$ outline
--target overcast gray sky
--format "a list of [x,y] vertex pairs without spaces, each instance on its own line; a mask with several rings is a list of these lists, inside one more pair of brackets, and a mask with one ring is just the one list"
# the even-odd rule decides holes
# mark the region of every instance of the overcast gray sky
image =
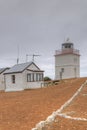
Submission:
[[[45,70],[45,75],[49,76],[53,78],[54,78],[54,58],[55,50],[57,49],[61,49],[61,45],[68,36],[74,44],[75,48],[80,50],[81,58],[80,63],[81,61],[81,76],[87,76],[87,0],[0,0],[0,67],[12,66],[12,65],[16,64],[17,54],[17,46],[19,46],[19,53],[20,63],[26,61],[26,54],[38,54],[42,56],[35,58],[35,62],[39,65],[41,69]],[[28,61],[31,61],[31,57],[28,57]]]

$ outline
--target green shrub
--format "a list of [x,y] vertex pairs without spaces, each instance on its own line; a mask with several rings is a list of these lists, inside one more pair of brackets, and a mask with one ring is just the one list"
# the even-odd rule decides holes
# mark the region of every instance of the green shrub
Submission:
[[50,81],[51,79],[51,78],[46,76],[45,78],[44,76],[44,81]]

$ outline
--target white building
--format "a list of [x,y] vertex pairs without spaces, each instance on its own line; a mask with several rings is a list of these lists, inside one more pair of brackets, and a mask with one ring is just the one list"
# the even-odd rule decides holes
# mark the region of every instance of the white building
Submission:
[[34,62],[26,62],[28,63],[17,64],[15,65],[10,69],[4,73],[5,78],[5,82],[6,86],[5,85],[6,90],[4,91],[20,91],[26,89],[39,88],[41,87],[41,83],[43,83],[43,71],[41,70],[40,69]]
[[75,49],[74,48],[74,44],[71,42],[70,41],[68,38],[65,42],[65,43],[62,44],[62,46],[61,50],[56,50],[55,53],[55,79],[64,79],[73,78],[80,77],[80,57],[79,50]]
[[2,73],[6,73],[4,72],[10,68],[0,68],[0,90],[5,90],[5,83],[4,74]]

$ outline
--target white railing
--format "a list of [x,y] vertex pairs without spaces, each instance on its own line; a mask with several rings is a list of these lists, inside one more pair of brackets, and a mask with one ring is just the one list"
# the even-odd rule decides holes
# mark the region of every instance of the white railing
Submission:
[[55,55],[56,55],[69,54],[75,54],[80,55],[79,52],[79,50],[75,49],[60,49],[62,50],[57,50],[55,51]]

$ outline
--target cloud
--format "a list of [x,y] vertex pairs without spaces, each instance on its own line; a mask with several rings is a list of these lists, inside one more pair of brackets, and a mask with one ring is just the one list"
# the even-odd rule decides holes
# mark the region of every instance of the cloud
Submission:
[[[46,72],[47,75],[54,75],[54,71],[53,67],[55,66],[54,61],[54,56],[55,50],[60,49],[61,49],[61,45],[64,41],[67,36],[70,37],[71,40],[74,44],[76,49],[79,49],[81,54],[81,74],[84,75],[84,67],[86,71],[86,58],[87,52],[86,54],[87,42],[87,1],[85,0],[34,0],[0,0],[0,58],[3,63],[0,64],[0,66],[8,65],[9,61],[9,65],[15,64],[16,63],[15,59],[14,61],[8,60],[8,61],[4,59],[8,58],[17,58],[17,47],[19,44],[20,48],[20,52],[19,54],[20,58],[20,62],[25,62],[26,58],[26,54],[31,54],[35,53],[43,56],[37,59],[36,57],[37,64],[38,63],[40,63],[42,67]],[[82,58],[85,62],[85,66],[84,64],[82,60]]]

